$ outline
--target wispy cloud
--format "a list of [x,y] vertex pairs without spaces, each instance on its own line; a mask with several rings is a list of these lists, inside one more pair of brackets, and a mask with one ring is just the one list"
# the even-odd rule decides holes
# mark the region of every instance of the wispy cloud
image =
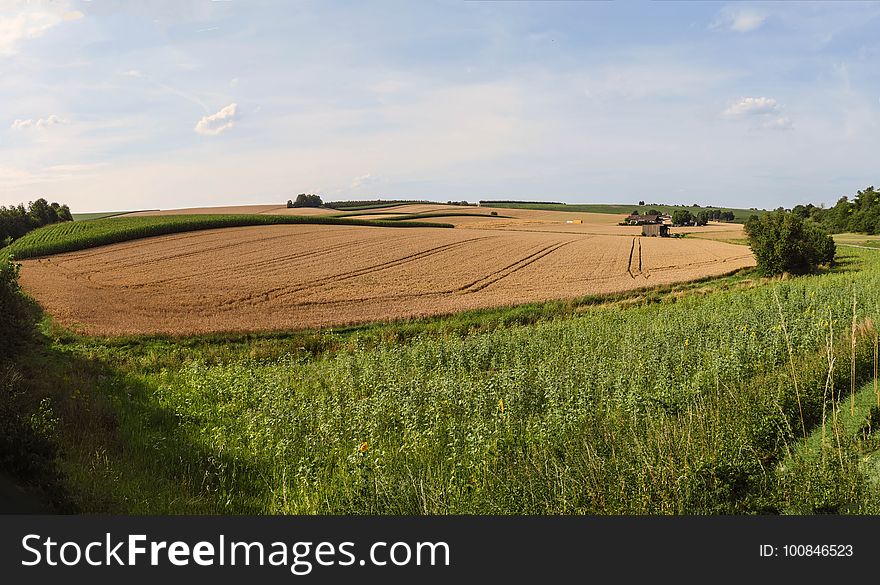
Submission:
[[792,120],[783,114],[781,105],[774,98],[762,97],[743,97],[726,108],[721,114],[726,117],[751,120],[759,127],[771,129],[792,129]]
[[195,131],[200,134],[215,136],[221,134],[234,126],[237,118],[237,104],[233,103],[226,106],[214,114],[202,117],[195,126]]
[[69,120],[53,114],[45,118],[33,119],[16,119],[11,125],[11,129],[16,130],[39,129],[45,129],[54,126],[69,124]]
[[771,114],[778,111],[779,107],[778,103],[774,98],[763,97],[744,97],[731,105],[723,112],[724,115],[734,117]]
[[735,32],[744,33],[756,30],[764,24],[768,16],[754,8],[746,7],[725,7],[721,11],[715,21],[712,23],[711,28],[725,28]]
[[17,53],[23,41],[40,37],[52,28],[65,21],[79,20],[85,15],[81,12],[68,10],[69,6],[67,2],[48,3],[27,3],[19,2],[12,5],[11,10],[0,11],[0,56],[11,55]]
[[377,182],[375,181],[378,179],[368,172],[367,174],[362,175],[354,178],[351,183],[350,188],[355,189],[360,188],[369,184]]

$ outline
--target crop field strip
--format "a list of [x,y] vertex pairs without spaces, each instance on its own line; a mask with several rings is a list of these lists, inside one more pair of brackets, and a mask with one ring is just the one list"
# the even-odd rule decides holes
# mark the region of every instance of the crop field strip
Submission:
[[655,284],[666,284],[709,275],[727,273],[754,263],[746,247],[704,240],[676,240],[583,233],[526,232],[497,229],[436,229],[398,230],[393,228],[303,224],[228,228],[166,235],[23,262],[22,285],[61,323],[83,332],[103,335],[195,333],[299,329],[419,317],[468,310],[623,291]]
[[427,227],[453,228],[452,223],[397,221],[391,222],[335,217],[324,214],[301,215],[281,214],[204,214],[105,218],[90,221],[57,223],[31,232],[0,250],[0,259],[10,257],[18,260],[80,250],[157,236],[223,228],[274,225],[334,225],[411,228],[421,229]]

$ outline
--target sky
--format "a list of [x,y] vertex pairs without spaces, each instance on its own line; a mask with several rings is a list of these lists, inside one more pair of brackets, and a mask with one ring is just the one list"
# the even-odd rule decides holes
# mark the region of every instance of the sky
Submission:
[[829,3],[362,1],[30,1],[0,0],[0,206],[46,197],[80,212],[283,202],[301,192],[318,193],[326,200],[397,198],[437,200],[519,199],[576,202],[652,202],[771,208],[809,202],[832,204],[841,196],[880,182],[880,2]]

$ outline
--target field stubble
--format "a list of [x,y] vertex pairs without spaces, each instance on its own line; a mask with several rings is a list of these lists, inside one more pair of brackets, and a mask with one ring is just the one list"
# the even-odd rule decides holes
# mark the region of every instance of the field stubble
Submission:
[[220,229],[169,235],[25,261],[21,284],[62,324],[88,334],[115,335],[140,334],[192,334],[227,331],[289,330],[411,318],[485,308],[624,291],[727,273],[755,263],[747,248],[706,240],[645,238],[586,233],[550,233],[478,229],[409,229],[348,226],[282,225]]

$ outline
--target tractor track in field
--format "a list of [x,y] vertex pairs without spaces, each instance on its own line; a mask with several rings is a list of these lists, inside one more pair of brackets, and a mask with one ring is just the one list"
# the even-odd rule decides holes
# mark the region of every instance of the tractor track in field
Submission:
[[296,293],[369,274],[397,267],[455,249],[474,242],[492,238],[497,236],[482,236],[438,246],[379,264],[324,277],[296,285],[292,287],[286,286],[277,287],[254,294],[224,301],[219,308],[223,310],[232,310],[238,305],[271,300],[277,300]]
[[[189,247],[194,249],[171,253],[161,256],[152,255],[148,252],[143,253],[143,260],[141,256],[136,256],[125,262],[119,262],[108,265],[111,270],[115,271],[126,268],[135,267],[147,267],[173,260],[179,260],[203,254],[245,246],[258,242],[262,243],[291,237],[291,234],[283,234],[221,244],[212,247],[207,251],[204,246],[199,247],[197,243]],[[93,274],[105,271],[103,265],[98,268],[83,272],[83,274]],[[78,255],[70,257],[78,260],[86,259],[91,255]],[[180,234],[180,237],[172,237],[170,241],[176,242],[183,239],[184,234]],[[326,233],[341,232],[344,230],[334,230]],[[197,237],[197,234],[185,234],[186,236]],[[131,246],[128,248],[136,248],[140,246]],[[220,228],[224,229],[237,229],[235,228]]]
[[[343,249],[350,248],[350,243],[345,242],[316,251],[299,252],[260,261],[251,262],[241,265],[242,272],[252,273],[258,270],[281,265],[292,260],[303,258],[321,258]],[[183,276],[168,277],[143,283],[114,285],[129,290],[134,290],[153,287],[169,283],[183,283],[204,276],[215,274],[222,274],[225,270],[221,267],[211,267],[210,269],[189,273]]]
[[565,242],[557,243],[552,244],[513,263],[463,286],[458,288],[455,292],[464,293],[471,293],[479,291],[515,273],[545,257],[551,254],[557,250],[571,243],[573,239]]
[[[634,237],[632,241],[627,268],[627,272],[632,279],[634,279],[642,273],[642,253],[641,238]],[[633,271],[633,266],[634,262],[637,262],[637,267]]]

